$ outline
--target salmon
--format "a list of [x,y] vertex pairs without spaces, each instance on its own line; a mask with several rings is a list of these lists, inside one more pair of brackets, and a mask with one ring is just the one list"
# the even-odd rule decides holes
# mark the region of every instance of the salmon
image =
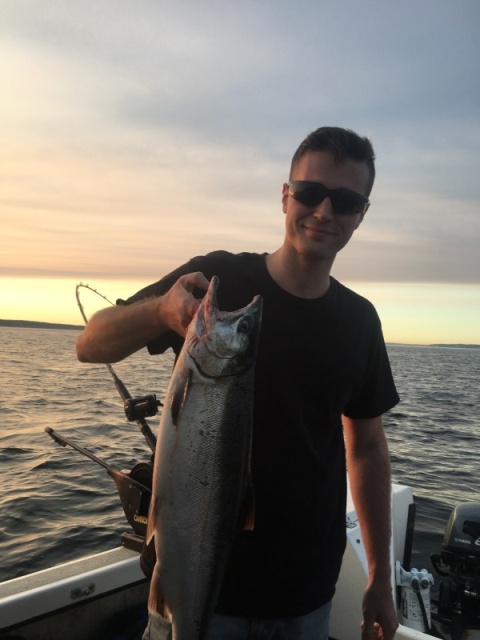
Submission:
[[241,528],[253,528],[253,494],[250,467],[253,414],[253,394],[254,368],[261,320],[262,300],[258,295],[244,308],[229,313],[218,310],[216,295],[219,280],[214,277],[189,326],[183,347],[175,365],[164,402],[155,455],[152,492],[146,539],[146,547],[154,541],[156,560],[151,580],[148,608],[172,623],[172,640],[205,640],[212,617],[229,554],[235,537]]

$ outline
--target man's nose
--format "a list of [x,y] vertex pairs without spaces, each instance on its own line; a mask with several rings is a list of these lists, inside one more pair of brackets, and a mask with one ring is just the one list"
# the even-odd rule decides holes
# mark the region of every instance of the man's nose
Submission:
[[319,219],[325,220],[329,220],[333,219],[333,214],[334,212],[330,198],[326,197],[316,206],[314,210],[313,215]]

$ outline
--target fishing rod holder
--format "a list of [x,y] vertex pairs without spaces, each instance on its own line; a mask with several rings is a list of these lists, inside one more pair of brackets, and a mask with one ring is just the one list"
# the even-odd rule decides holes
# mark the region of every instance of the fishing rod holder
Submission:
[[147,417],[152,417],[156,415],[160,406],[163,406],[161,402],[157,399],[155,394],[150,394],[145,396],[132,398],[124,398],[124,409],[127,420],[131,422],[141,420]]

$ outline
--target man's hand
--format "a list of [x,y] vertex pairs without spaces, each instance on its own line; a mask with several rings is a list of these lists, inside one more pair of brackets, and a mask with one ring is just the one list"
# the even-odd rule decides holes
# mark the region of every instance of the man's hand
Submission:
[[392,596],[390,580],[386,579],[384,580],[373,580],[368,584],[364,594],[363,605],[362,640],[393,640],[398,624],[398,620]]
[[142,348],[150,341],[171,329],[184,337],[188,326],[199,304],[193,295],[194,288],[207,290],[209,282],[200,271],[180,277],[164,296],[148,298],[129,305],[110,306],[94,314],[76,341],[77,357],[81,362],[112,363],[123,359]]
[[200,272],[195,272],[180,277],[177,281],[161,299],[161,307],[162,320],[173,330],[184,338],[188,327],[199,305],[199,301],[193,296],[193,291],[195,287],[207,291],[209,283],[205,276]]

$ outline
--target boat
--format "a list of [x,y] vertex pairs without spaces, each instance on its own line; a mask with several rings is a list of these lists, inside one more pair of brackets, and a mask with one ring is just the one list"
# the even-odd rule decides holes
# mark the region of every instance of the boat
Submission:
[[[0,583],[0,640],[139,640],[147,622],[146,603],[150,584],[141,570],[139,559],[145,533],[149,496],[150,462],[139,463],[129,472],[113,469],[84,449],[47,427],[48,434],[61,445],[69,445],[103,466],[115,481],[130,529],[122,534],[117,547]],[[425,640],[433,635],[451,640],[478,640],[480,636],[480,503],[464,503],[454,510],[446,528],[444,544],[440,554],[432,554],[433,565],[440,578],[437,600],[431,599],[432,575],[425,568],[419,571],[409,567],[412,542],[415,505],[413,494],[409,487],[394,483],[392,487],[392,528],[391,549],[392,589],[396,599],[400,623],[395,640]],[[337,640],[352,640],[359,637],[359,622],[362,617],[362,597],[367,578],[367,560],[354,505],[349,490],[346,514],[347,546],[332,609],[330,637]],[[144,407],[153,402],[151,398],[136,404]]]
[[[106,469],[116,484],[128,527],[114,548],[0,583],[0,640],[140,640],[147,623],[146,602],[150,583],[141,570],[139,558],[145,536],[151,488],[152,465],[150,460],[137,463],[130,471],[115,469],[76,443],[47,427],[46,432],[58,444],[71,447]],[[411,568],[411,560],[415,513],[415,500],[410,486],[392,483],[392,520],[390,554],[392,580],[391,586],[398,609],[399,625],[395,640],[426,640],[433,636],[450,640],[480,640],[480,502],[462,503],[454,509],[446,525],[443,545],[438,553],[432,553],[432,570]],[[329,636],[335,640],[359,639],[363,592],[367,581],[367,559],[356,512],[349,489],[345,520],[347,545],[333,603]],[[155,438],[146,419],[156,414],[160,403],[154,395],[133,398],[111,366],[107,365],[123,402],[127,420],[137,423],[151,451],[155,450]]]
[[[140,568],[136,534],[126,533],[120,546],[108,551],[88,556],[28,575],[0,583],[0,640],[62,640],[139,639],[146,624],[146,606],[149,584]],[[480,562],[478,556],[461,554],[460,563],[464,570],[470,565],[471,572],[463,577],[459,568],[454,570],[455,575],[444,583],[445,589],[451,597],[450,605],[442,615],[439,605],[431,610],[428,600],[424,605],[429,615],[436,619],[437,632],[425,631],[421,607],[415,604],[416,595],[413,587],[402,588],[393,581],[392,588],[397,595],[400,623],[395,640],[424,640],[429,637],[479,638],[480,604],[478,588]],[[354,508],[349,497],[346,517],[347,547],[333,603],[330,636],[337,640],[352,640],[359,637],[359,623],[361,616],[362,596],[367,574],[366,556]],[[393,523],[391,553],[393,578],[399,573],[395,568],[407,545],[409,512],[414,502],[410,488],[395,484],[391,486]],[[480,504],[474,503],[477,517]],[[459,581],[463,583],[463,589],[458,589]],[[423,598],[428,589],[421,589]]]

